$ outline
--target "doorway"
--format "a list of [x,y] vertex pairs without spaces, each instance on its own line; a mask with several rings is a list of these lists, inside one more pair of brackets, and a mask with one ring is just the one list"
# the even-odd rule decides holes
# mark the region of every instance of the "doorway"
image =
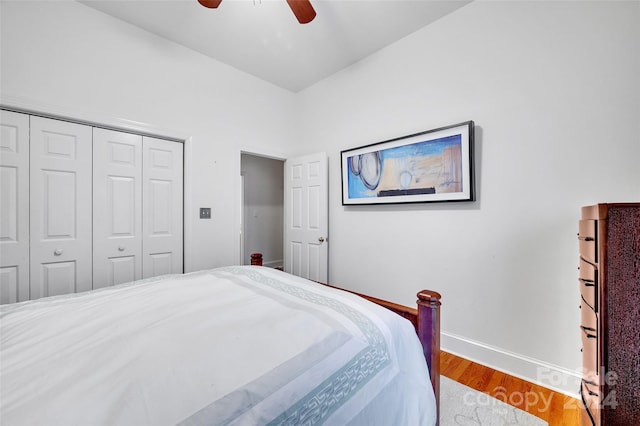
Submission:
[[275,159],[248,153],[241,153],[241,217],[240,256],[242,264],[251,264],[251,253],[261,253],[263,265],[276,268],[282,268],[284,264],[283,236],[284,232],[284,160]]

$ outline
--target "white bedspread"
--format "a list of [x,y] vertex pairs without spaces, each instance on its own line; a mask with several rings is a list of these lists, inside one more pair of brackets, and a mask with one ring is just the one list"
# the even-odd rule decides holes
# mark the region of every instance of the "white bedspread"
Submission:
[[167,276],[85,293],[48,298],[0,307],[1,334],[0,359],[0,423],[4,425],[256,425],[260,424],[397,425],[430,425],[435,423],[435,402],[420,344],[410,323],[395,314],[358,297],[275,270],[259,267],[229,267],[176,276]]

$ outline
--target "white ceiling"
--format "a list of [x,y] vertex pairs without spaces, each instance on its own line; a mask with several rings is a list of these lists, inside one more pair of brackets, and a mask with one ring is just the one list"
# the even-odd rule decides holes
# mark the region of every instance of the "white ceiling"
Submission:
[[465,5],[472,0],[310,0],[318,15],[310,24],[299,24],[285,0],[224,0],[217,9],[206,9],[195,0],[86,0],[81,3],[189,48],[293,92],[297,92],[348,66]]

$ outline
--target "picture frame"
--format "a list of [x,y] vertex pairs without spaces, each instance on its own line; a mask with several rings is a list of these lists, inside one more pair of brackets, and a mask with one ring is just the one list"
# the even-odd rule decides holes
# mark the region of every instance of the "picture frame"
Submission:
[[474,121],[467,121],[458,124],[447,126],[341,151],[342,197],[342,205],[400,204],[413,203],[475,201],[474,155]]

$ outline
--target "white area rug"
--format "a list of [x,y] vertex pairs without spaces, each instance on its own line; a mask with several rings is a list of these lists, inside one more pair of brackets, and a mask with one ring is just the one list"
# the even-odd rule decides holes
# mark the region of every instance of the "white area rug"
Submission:
[[497,399],[468,387],[441,375],[440,404],[440,426],[503,426],[512,425],[541,426],[548,425],[548,423],[526,412],[505,403]]

